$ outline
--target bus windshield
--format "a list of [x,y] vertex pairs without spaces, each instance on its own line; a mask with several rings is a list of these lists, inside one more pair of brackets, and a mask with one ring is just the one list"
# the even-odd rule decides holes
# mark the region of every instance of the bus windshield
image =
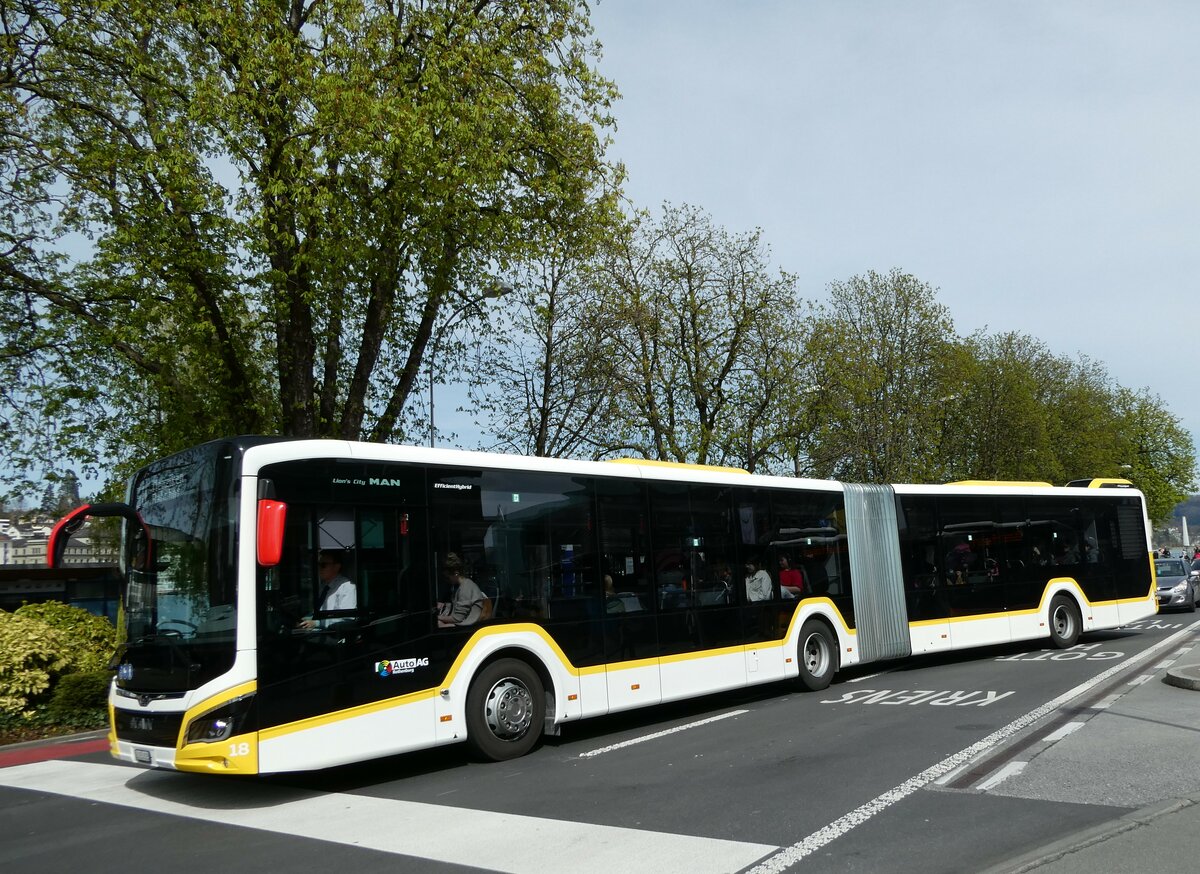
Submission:
[[[219,444],[210,444],[176,455],[148,467],[135,478],[129,500],[140,515],[151,541],[148,549],[140,532],[131,531],[127,541],[128,583],[124,603],[128,648],[188,649],[187,658],[167,658],[159,664],[158,683],[187,688],[196,682],[195,669],[211,677],[230,667],[235,650],[236,612],[235,563],[236,504],[233,493],[238,478],[229,476],[230,466]],[[180,665],[191,677],[174,677],[169,683],[161,671],[175,675]]]

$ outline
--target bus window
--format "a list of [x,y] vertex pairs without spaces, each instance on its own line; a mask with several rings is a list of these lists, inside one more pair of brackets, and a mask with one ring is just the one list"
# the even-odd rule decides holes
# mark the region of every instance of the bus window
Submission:
[[[570,620],[596,618],[600,611],[600,583],[592,531],[592,503],[590,481],[566,476],[515,471],[435,471],[432,480],[434,554],[440,570],[452,554],[489,602],[492,619]],[[439,582],[438,601],[453,598],[452,585],[444,576]]]

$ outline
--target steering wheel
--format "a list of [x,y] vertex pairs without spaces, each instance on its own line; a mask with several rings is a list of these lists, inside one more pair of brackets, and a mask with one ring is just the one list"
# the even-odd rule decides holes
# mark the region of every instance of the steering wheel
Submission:
[[[196,633],[198,626],[190,622],[179,619],[170,619],[163,622],[159,625],[157,630],[160,634],[164,634],[176,636],[182,636],[188,633]],[[180,626],[178,627],[166,627],[168,626]]]

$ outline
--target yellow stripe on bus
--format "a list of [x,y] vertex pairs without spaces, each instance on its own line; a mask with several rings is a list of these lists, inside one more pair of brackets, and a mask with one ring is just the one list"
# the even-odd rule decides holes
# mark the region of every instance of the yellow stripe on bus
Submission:
[[[847,639],[857,641],[857,630],[849,627],[844,617],[830,598],[822,596],[802,599],[792,613],[787,630],[780,638],[719,648],[578,667],[574,665],[543,627],[532,623],[507,624],[478,629],[466,643],[440,683],[422,690],[292,722],[262,729],[259,738],[267,740],[437,697],[441,690],[451,687],[478,642],[492,636],[526,632],[543,640],[569,676],[588,676],[666,663],[674,664],[755,650],[768,650],[785,647],[803,611],[806,620],[818,616],[828,620],[832,617]],[[1068,584],[1089,609],[1110,604],[1139,603],[1145,599],[1127,599],[1092,603],[1087,599],[1077,581],[1072,578],[1055,578],[1047,582],[1038,607],[1023,610],[907,622],[909,628],[950,623],[959,623],[1016,616],[1041,614],[1046,605],[1052,584]],[[203,710],[244,693],[233,690],[205,703]],[[798,608],[821,605],[826,611],[804,611]]]

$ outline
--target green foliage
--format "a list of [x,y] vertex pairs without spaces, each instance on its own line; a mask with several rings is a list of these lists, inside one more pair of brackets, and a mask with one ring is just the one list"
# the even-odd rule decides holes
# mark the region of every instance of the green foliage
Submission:
[[55,628],[36,618],[0,611],[0,713],[18,714],[44,702],[53,682],[73,667],[73,647],[70,635],[65,631]]
[[574,204],[615,173],[603,160],[613,85],[597,74],[587,6],[570,0],[436,1],[401,6],[379,0],[342,0],[291,7],[267,0],[239,3],[79,0],[31,0],[3,21],[7,63],[0,87],[0,290],[0,392],[9,385],[13,414],[0,419],[8,470],[71,459],[84,476],[102,469],[118,482],[138,463],[207,439],[239,432],[401,440],[411,416],[409,401],[430,340],[449,312],[543,243],[557,206]]
[[1196,460],[1191,438],[1155,395],[1119,387],[1098,362],[1055,355],[1035,338],[1016,333],[959,338],[933,290],[913,277],[894,271],[886,276],[873,273],[831,286],[831,304],[819,310],[806,328],[805,345],[812,385],[817,387],[797,416],[806,411],[812,430],[805,448],[811,472],[852,481],[1038,480],[1061,485],[1069,480],[1108,477],[1128,478],[1145,493],[1151,520],[1162,520],[1194,484]]
[[607,440],[618,414],[615,399],[615,366],[610,356],[598,353],[597,339],[611,315],[592,279],[597,249],[606,242],[602,232],[619,233],[619,228],[606,222],[617,220],[610,191],[554,212],[541,254],[516,269],[514,286],[505,296],[498,329],[478,338],[470,385],[472,407],[496,437],[494,446],[528,455],[556,457],[602,455],[609,448]]
[[609,451],[655,459],[708,464],[731,464],[759,471],[766,469],[795,430],[787,411],[787,399],[797,391],[796,369],[788,366],[790,353],[797,349],[796,331],[804,304],[796,297],[794,277],[770,268],[770,254],[759,231],[736,234],[714,224],[703,209],[667,206],[658,220],[643,215],[602,251],[587,280],[595,285],[600,311],[591,323],[598,334],[592,354],[604,361],[615,393],[606,435]]
[[1148,515],[1154,524],[1166,522],[1177,504],[1187,497],[1195,483],[1195,449],[1190,435],[1182,427],[1178,418],[1166,410],[1161,399],[1145,390],[1134,392],[1127,389],[1119,389],[1114,393],[1113,404],[1116,422],[1116,450],[1122,462],[1118,466],[1120,472],[1146,494]]
[[107,707],[108,692],[112,679],[112,672],[105,670],[67,674],[60,678],[53,690],[47,710],[48,716],[60,722],[68,722],[79,719],[95,722],[97,718],[102,719]]
[[817,312],[806,333],[812,385],[819,388],[813,468],[816,475],[861,482],[902,482],[927,480],[936,464],[950,392],[939,392],[956,360],[954,327],[947,308],[936,300],[936,290],[912,276],[894,269],[886,275],[873,272],[830,285],[830,303]]
[[0,734],[16,737],[63,728],[93,728],[103,722],[109,682],[113,674],[104,668],[114,648],[115,630],[107,620],[57,601],[23,606],[13,613],[0,611]]
[[116,647],[116,628],[104,617],[95,615],[83,609],[54,601],[26,604],[16,610],[15,615],[36,619],[66,634],[72,643],[69,654],[71,671],[87,672],[105,669]]
[[475,409],[487,412],[501,445],[532,455],[625,455],[690,462],[734,464],[752,470],[873,482],[932,482],[962,479],[1065,481],[1093,477],[1128,477],[1146,493],[1150,515],[1157,520],[1192,486],[1196,454],[1189,437],[1157,397],[1117,386],[1099,363],[1055,355],[1035,338],[1015,332],[960,338],[933,288],[902,271],[865,274],[831,286],[829,303],[811,310],[796,297],[787,275],[771,276],[759,234],[734,235],[714,225],[700,209],[666,207],[659,221],[642,215],[591,251],[592,240],[554,250],[511,297],[506,329],[476,367]]

